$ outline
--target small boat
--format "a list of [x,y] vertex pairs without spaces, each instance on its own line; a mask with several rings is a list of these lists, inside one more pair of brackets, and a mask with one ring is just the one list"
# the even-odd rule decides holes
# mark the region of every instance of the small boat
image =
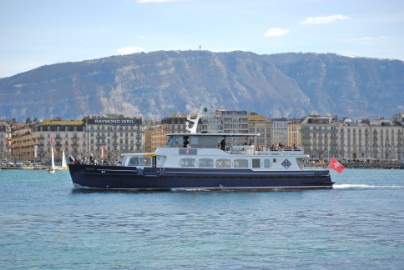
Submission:
[[302,160],[309,158],[302,150],[294,148],[288,151],[282,149],[262,151],[257,149],[254,145],[241,145],[232,142],[240,142],[234,138],[247,140],[260,134],[210,133],[196,133],[197,125],[203,111],[202,108],[195,119],[187,118],[188,121],[193,122],[192,128],[187,125],[188,133],[167,134],[168,140],[166,147],[157,148],[154,153],[129,153],[123,155],[119,166],[92,165],[82,164],[69,164],[69,170],[75,189],[137,190],[148,190],[152,191],[163,190],[187,191],[204,190],[270,190],[331,189],[333,185],[328,169],[318,170],[303,170]]
[[58,170],[68,170],[68,168],[65,155],[64,151],[62,151],[62,165],[60,166],[56,166],[55,169]]

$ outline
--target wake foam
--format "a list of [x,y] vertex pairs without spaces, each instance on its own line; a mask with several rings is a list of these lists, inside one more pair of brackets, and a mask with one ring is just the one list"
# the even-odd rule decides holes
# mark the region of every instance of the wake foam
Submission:
[[388,188],[395,189],[403,189],[404,187],[404,186],[379,186],[375,185],[357,184],[334,184],[333,187],[335,189],[375,189],[380,188],[384,189]]

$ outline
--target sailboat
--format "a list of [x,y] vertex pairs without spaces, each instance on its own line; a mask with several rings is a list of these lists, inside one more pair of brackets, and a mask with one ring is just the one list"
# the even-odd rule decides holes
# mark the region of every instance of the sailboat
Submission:
[[48,169],[48,172],[51,173],[55,173],[55,166],[54,157],[54,153],[53,146],[51,146],[51,168]]
[[65,155],[64,151],[62,151],[62,166],[56,166],[56,168],[54,169],[61,170],[68,170],[68,168]]

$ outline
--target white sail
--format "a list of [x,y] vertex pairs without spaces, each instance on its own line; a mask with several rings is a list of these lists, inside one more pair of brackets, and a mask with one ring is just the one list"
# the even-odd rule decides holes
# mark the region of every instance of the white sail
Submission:
[[54,157],[54,153],[53,146],[51,146],[51,168],[49,170],[50,173],[54,173],[55,171],[55,166]]
[[52,161],[51,159],[52,163],[52,169],[55,169],[54,155],[54,151],[52,146],[51,148],[51,157]]
[[64,150],[62,153],[62,169],[63,169],[67,170],[68,168],[66,160]]

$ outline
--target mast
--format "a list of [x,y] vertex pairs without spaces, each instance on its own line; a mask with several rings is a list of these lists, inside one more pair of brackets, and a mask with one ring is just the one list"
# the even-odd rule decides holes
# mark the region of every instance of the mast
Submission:
[[[200,106],[200,109],[196,117],[197,118],[192,119],[190,114],[187,116],[186,129],[187,130],[191,133],[194,134],[196,133],[198,124],[201,117],[203,113],[207,112],[208,110],[206,106]],[[189,122],[192,122],[192,126],[190,128],[189,126]]]

